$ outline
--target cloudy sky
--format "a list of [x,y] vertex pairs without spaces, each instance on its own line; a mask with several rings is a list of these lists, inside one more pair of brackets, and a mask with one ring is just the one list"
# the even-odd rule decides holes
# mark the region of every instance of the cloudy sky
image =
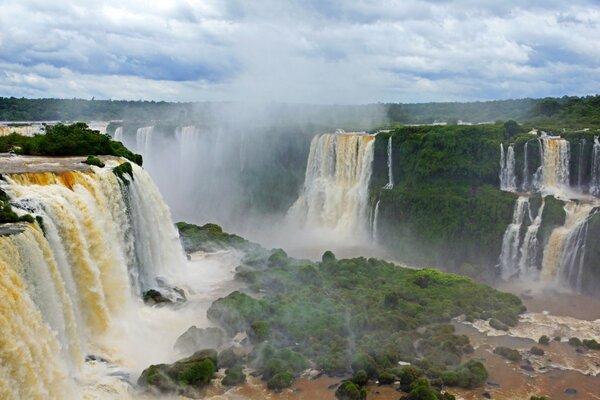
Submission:
[[104,0],[57,1],[39,0],[0,0],[0,96],[136,99],[183,101],[228,100],[330,103],[364,103],[382,101],[408,102],[469,100],[594,94],[600,92],[600,2],[596,0],[538,0],[524,1],[432,0],[426,1],[386,0]]

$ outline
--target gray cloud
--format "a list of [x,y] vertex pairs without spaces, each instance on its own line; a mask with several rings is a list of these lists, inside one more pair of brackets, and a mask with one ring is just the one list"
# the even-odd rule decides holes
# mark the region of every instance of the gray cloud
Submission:
[[186,1],[66,1],[22,0],[18,2],[0,0],[0,95],[38,97],[42,96],[182,100],[229,100],[337,103],[359,103],[383,101],[477,100],[481,99],[593,93],[600,89],[600,8],[595,1],[530,1],[524,7],[522,1],[482,2],[473,0],[389,1],[360,0],[349,2],[340,0]]

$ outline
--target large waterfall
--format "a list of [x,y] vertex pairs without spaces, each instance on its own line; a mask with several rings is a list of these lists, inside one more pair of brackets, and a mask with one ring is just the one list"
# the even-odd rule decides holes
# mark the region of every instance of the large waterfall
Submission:
[[384,187],[384,189],[386,189],[390,190],[394,188],[393,166],[392,153],[392,137],[390,136],[388,140],[387,153],[388,178],[388,182]]
[[514,211],[512,223],[507,228],[503,236],[502,249],[500,257],[500,264],[503,278],[507,279],[517,273],[517,269],[519,262],[521,239],[521,228],[527,216],[530,216],[529,202],[529,198],[525,196],[520,196],[517,200]]
[[543,179],[542,190],[547,191],[552,191],[561,190],[569,186],[569,181],[570,147],[568,141],[559,137],[553,136],[542,136],[542,175]]
[[517,188],[515,169],[515,159],[514,146],[510,144],[505,154],[503,143],[500,146],[501,151],[500,168],[500,186],[501,190],[515,192]]
[[37,172],[24,165],[24,172],[3,174],[2,189],[7,193],[14,209],[40,217],[41,223],[4,225],[0,237],[0,297],[2,336],[0,347],[0,399],[46,398],[64,399],[81,397],[76,382],[83,373],[84,356],[96,342],[112,329],[118,318],[129,306],[138,302],[140,291],[169,284],[172,277],[185,266],[186,262],[176,230],[171,221],[169,211],[147,173],[133,164],[133,176],[126,175],[122,182],[112,171],[119,161],[106,159],[107,167],[55,172]]
[[589,189],[591,195],[600,196],[600,142],[597,135],[594,139],[591,167],[591,174],[590,187]]
[[368,202],[368,191],[372,170],[375,136],[364,134],[344,134],[323,134],[315,137],[311,143],[306,172],[303,192],[290,210],[288,216],[293,223],[309,229],[324,229],[332,231],[338,238],[365,240],[369,239]]
[[585,247],[587,236],[587,223],[595,208],[593,204],[577,203],[573,201],[569,201],[565,206],[566,216],[566,221],[564,226],[554,229],[544,250],[542,266],[542,277],[547,281],[555,281],[556,283],[569,285],[577,290],[581,290],[583,268],[585,255]]
[[124,127],[120,126],[116,128],[114,134],[114,140],[116,141],[123,142],[124,138],[123,132],[123,128]]
[[145,160],[150,160],[152,157],[153,147],[152,149],[154,128],[153,126],[148,126],[137,129],[136,136],[136,151],[143,154]]

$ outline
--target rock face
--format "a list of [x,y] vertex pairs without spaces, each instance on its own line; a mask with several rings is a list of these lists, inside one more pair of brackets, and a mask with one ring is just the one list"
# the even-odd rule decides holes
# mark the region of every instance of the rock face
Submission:
[[203,348],[219,348],[224,343],[225,335],[221,329],[212,327],[206,328],[197,328],[196,326],[192,326],[178,338],[174,346],[176,350],[184,354],[191,354]]
[[152,365],[143,371],[138,381],[138,385],[156,393],[163,394],[176,394],[194,398],[202,398],[202,389],[209,384],[217,370],[217,352],[212,349],[207,349],[196,352],[190,357],[178,361],[172,364],[164,364]]

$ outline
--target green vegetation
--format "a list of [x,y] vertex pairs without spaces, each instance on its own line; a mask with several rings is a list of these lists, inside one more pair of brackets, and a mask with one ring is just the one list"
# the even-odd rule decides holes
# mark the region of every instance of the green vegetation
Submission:
[[494,354],[500,355],[501,356],[506,359],[511,361],[516,362],[521,360],[521,356],[519,352],[517,350],[506,347],[500,346],[494,349]]
[[[407,269],[379,260],[362,258],[339,260],[329,251],[320,263],[291,259],[280,249],[274,251],[260,263],[239,266],[236,277],[248,283],[251,289],[261,294],[259,298],[237,291],[213,303],[208,312],[209,319],[220,324],[230,336],[243,331],[257,344],[249,358],[249,365],[257,369],[269,382],[282,372],[295,376],[308,366],[304,357],[313,361],[318,369],[332,375],[346,374],[349,366],[355,374],[351,384],[359,387],[371,378],[383,384],[390,383],[398,379],[407,381],[410,375],[441,379],[449,385],[471,388],[481,384],[487,375],[482,363],[472,362],[462,363],[465,356],[473,351],[466,336],[455,336],[453,325],[444,324],[452,318],[465,313],[472,318],[495,318],[513,324],[524,308],[518,298],[475,283],[471,279],[430,269],[418,270]],[[402,369],[394,368],[399,360],[413,363],[414,367]]]
[[7,223],[11,223],[24,222],[33,223],[37,221],[42,231],[44,231],[43,220],[40,218],[42,217],[36,218],[29,214],[25,214],[20,216],[15,212],[13,211],[12,207],[9,202],[9,199],[6,193],[2,190],[0,190],[0,224]]
[[195,353],[190,357],[178,361],[173,364],[164,364],[152,365],[143,371],[138,381],[138,385],[163,393],[184,394],[182,395],[193,397],[197,396],[199,390],[209,384],[217,370],[217,354],[215,350],[202,350]]
[[100,159],[92,155],[89,155],[85,161],[84,159],[83,163],[90,165],[92,165],[102,168],[106,165],[100,160]]
[[[377,136],[371,194],[373,204],[380,199],[378,241],[408,263],[415,265],[433,265],[479,278],[494,272],[485,268],[496,264],[500,251],[503,234],[512,217],[516,194],[499,191],[499,144],[505,141],[508,134],[505,124],[476,126],[433,126],[403,127],[389,133],[382,133]],[[387,181],[387,142],[390,135],[393,139],[393,167],[396,184],[392,190],[381,190]]]
[[225,233],[219,225],[210,223],[200,226],[179,221],[176,225],[179,231],[181,239],[184,249],[187,253],[191,253],[199,251],[204,251],[208,252],[232,248],[240,250],[246,250],[258,246],[237,235]]
[[[539,338],[538,343],[541,345],[545,345],[545,346],[549,345],[550,339],[548,336],[544,335],[543,335]],[[557,341],[560,341],[560,339],[559,337]],[[556,338],[555,339],[556,341]]]
[[141,155],[133,153],[119,142],[112,141],[108,135],[103,135],[96,131],[89,129],[85,123],[76,123],[71,125],[60,124],[53,126],[47,126],[45,134],[37,135],[32,137],[22,136],[14,133],[9,135],[0,137],[0,152],[7,152],[11,150],[23,155],[54,156],[112,155],[126,158],[140,165],[143,163]]
[[125,174],[128,174],[132,180],[134,179],[132,166],[129,162],[125,162],[113,168],[113,172],[120,180],[126,184],[129,184],[129,180],[125,177]]
[[237,366],[226,369],[225,376],[221,382],[224,386],[234,386],[242,384],[246,381],[246,376],[243,371],[241,367]]
[[367,400],[367,389],[351,381],[343,381],[340,385],[336,391],[335,395],[337,399],[342,400]]

